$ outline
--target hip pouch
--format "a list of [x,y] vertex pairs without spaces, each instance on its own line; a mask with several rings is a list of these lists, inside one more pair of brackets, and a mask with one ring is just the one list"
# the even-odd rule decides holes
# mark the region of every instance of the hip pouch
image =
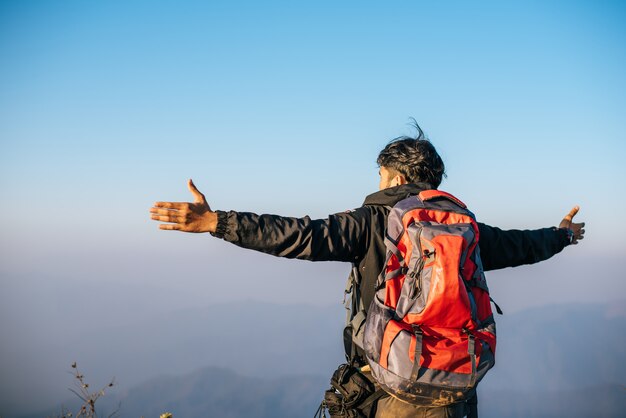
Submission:
[[333,374],[330,382],[331,388],[325,392],[325,396],[315,417],[326,417],[325,411],[327,408],[331,418],[367,418],[373,416],[375,412],[375,400],[385,393],[381,390],[377,390],[372,382],[356,368],[348,364],[342,364]]

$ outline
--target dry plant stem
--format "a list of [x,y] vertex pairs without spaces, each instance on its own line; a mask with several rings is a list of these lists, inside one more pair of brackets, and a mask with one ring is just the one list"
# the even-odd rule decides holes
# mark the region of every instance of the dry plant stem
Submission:
[[[101,397],[105,395],[105,389],[115,386],[114,379],[112,379],[110,383],[98,391],[94,392],[89,392],[89,384],[85,382],[84,375],[80,373],[75,362],[71,366],[73,370],[74,368],[73,375],[75,379],[75,383],[77,390],[70,388],[68,389],[81,399],[83,403],[80,410],[76,415],[77,418],[83,417],[88,418],[98,418],[95,407],[96,401]],[[111,418],[119,412],[120,408],[118,404],[118,409],[107,417]]]

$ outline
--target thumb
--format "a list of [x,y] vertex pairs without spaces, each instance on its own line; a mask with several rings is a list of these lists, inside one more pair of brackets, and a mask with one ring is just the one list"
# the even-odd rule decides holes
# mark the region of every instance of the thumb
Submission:
[[188,187],[190,191],[194,197],[194,202],[197,203],[206,203],[206,200],[204,195],[197,189],[192,180],[193,179],[189,179],[188,182]]
[[577,214],[580,208],[578,207],[580,206],[576,206],[572,208],[572,209],[564,218],[564,220],[571,222],[576,214]]
[[559,225],[559,228],[570,228],[574,217],[578,212],[580,208],[578,207],[580,206],[574,206],[566,216],[564,217]]

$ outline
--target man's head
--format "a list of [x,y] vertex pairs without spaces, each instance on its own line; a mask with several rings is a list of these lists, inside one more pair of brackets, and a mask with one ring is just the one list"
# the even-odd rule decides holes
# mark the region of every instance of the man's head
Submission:
[[418,134],[415,138],[404,136],[392,140],[379,154],[377,161],[380,168],[380,189],[391,187],[407,183],[427,183],[434,188],[438,187],[445,176],[445,166],[435,148],[425,136],[419,125],[415,124]]

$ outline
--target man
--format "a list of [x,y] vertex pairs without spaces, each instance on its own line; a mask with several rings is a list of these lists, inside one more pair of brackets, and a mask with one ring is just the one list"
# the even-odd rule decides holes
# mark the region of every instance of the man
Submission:
[[[353,263],[354,268],[348,283],[359,283],[360,293],[351,296],[359,303],[353,303],[353,309],[366,310],[374,296],[376,279],[383,267],[385,259],[384,233],[389,209],[401,200],[425,190],[438,188],[445,174],[444,164],[434,147],[424,136],[422,130],[416,125],[418,133],[417,138],[403,137],[393,140],[380,153],[377,160],[380,170],[379,192],[369,195],[361,207],[349,212],[330,215],[327,219],[293,218],[232,211],[212,211],[204,196],[189,179],[188,185],[195,202],[157,202],[150,211],[154,220],[167,223],[159,225],[160,229],[199,233],[207,232],[242,247],[282,257],[321,261],[341,261]],[[485,271],[533,263],[547,259],[571,244],[577,244],[584,236],[584,223],[573,223],[572,219],[579,210],[575,206],[558,226],[530,231],[512,230],[506,231],[479,223],[479,244],[482,263]],[[418,407],[390,397],[384,397],[378,401],[376,418],[441,417],[463,417],[468,411],[468,406],[464,403],[438,407]],[[360,339],[355,326],[347,336],[348,344],[346,350],[351,361],[360,366],[365,365],[362,349],[351,341]]]

